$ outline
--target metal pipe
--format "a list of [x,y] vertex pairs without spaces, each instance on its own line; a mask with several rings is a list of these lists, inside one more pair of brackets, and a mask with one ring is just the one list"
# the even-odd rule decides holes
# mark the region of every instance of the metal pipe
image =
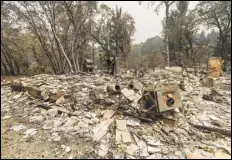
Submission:
[[120,90],[120,85],[116,84],[115,86],[115,90],[118,90],[116,91]]
[[134,89],[134,87],[133,83],[130,83],[128,87],[130,88],[128,89]]
[[118,91],[122,90],[123,88],[127,88],[125,87],[127,86],[123,85],[116,84],[115,86],[115,90]]

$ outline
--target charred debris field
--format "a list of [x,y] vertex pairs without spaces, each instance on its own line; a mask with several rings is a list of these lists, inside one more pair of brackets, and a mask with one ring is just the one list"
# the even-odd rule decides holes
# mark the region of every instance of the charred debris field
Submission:
[[128,2],[116,1],[108,3],[108,1],[1,1],[1,129],[1,158],[17,158],[88,159],[202,159],[231,159],[231,73],[231,18],[231,1],[135,1]]
[[206,78],[199,73],[195,74],[191,72],[165,69],[157,72],[147,71],[136,75],[131,71],[126,71],[117,76],[112,76],[100,73],[84,73],[72,75],[55,75],[41,74],[30,77],[16,78],[10,80],[3,79],[1,85],[1,158],[128,158],[140,158],[144,159],[169,158],[181,159],[190,158],[231,158],[231,92],[230,88],[231,78],[228,74],[218,78]]

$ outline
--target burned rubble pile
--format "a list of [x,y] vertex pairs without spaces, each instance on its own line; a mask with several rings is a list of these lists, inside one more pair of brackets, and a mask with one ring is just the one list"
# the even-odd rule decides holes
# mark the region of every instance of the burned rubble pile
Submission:
[[227,84],[232,82],[229,76],[224,76],[213,80],[213,82],[204,77],[185,72],[175,72],[167,70],[163,70],[159,72],[150,71],[142,76],[134,76],[132,72],[128,71],[115,77],[93,73],[85,73],[73,75],[48,75],[44,74],[38,75],[28,78],[21,78],[16,80],[10,84],[2,86],[1,91],[1,105],[2,109],[1,116],[2,122],[15,116],[24,117],[28,118],[30,125],[23,123],[19,125],[13,125],[9,129],[22,134],[22,139],[27,139],[41,131],[49,135],[48,138],[51,143],[56,143],[62,140],[64,135],[74,136],[84,140],[88,147],[84,152],[74,152],[70,146],[64,144],[60,145],[60,152],[64,152],[63,157],[76,158],[144,158],[148,159],[159,158],[171,158],[182,159],[187,157],[192,153],[197,153],[204,157],[212,158],[217,157],[230,157],[231,153],[231,124],[230,120],[231,116],[231,90]]

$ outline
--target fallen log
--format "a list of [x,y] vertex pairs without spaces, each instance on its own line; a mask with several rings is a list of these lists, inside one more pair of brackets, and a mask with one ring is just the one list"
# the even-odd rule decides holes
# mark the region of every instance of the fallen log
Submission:
[[79,71],[77,72],[72,72],[69,74],[74,75],[80,74],[85,75],[88,73],[86,72]]
[[[16,82],[11,82],[10,86],[11,86],[12,91],[22,92],[26,92],[27,91],[29,95],[30,95],[34,98],[43,100],[44,98],[44,97],[42,92],[43,91],[38,88],[34,86],[24,86],[21,81],[14,81]],[[56,100],[60,98],[62,95],[63,97],[63,92],[60,90],[58,90],[57,93],[53,93],[48,91],[47,90],[48,98],[47,100],[52,102],[56,102]],[[71,95],[66,95],[66,98],[70,96]]]
[[3,82],[2,81],[1,86],[7,86],[11,84],[11,82]]
[[212,132],[216,132],[230,137],[231,135],[231,130],[222,129],[214,127],[199,125],[193,124],[189,122],[189,124],[193,125],[194,127],[200,129],[204,129]]

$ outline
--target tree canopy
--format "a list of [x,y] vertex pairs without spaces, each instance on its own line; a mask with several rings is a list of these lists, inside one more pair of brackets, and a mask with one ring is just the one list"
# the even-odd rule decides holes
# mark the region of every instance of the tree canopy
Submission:
[[[86,58],[96,58],[96,63],[104,63],[104,60],[112,56],[120,57],[129,67],[157,67],[157,65],[163,66],[164,62],[167,65],[181,65],[183,64],[191,66],[207,62],[207,58],[211,55],[221,56],[225,61],[230,61],[231,51],[231,1],[202,1],[197,4],[195,8],[189,10],[189,1],[153,1],[146,3],[151,6],[159,15],[160,7],[165,7],[165,16],[162,22],[163,28],[162,35],[148,38],[145,42],[138,44],[132,44],[132,38],[136,30],[134,18],[122,8],[118,7],[111,8],[105,4],[101,4],[97,1],[1,1],[1,70],[2,75],[19,75],[45,73],[61,74],[82,71],[84,62]],[[212,31],[200,30],[202,24]],[[153,63],[156,60],[161,63]]]

